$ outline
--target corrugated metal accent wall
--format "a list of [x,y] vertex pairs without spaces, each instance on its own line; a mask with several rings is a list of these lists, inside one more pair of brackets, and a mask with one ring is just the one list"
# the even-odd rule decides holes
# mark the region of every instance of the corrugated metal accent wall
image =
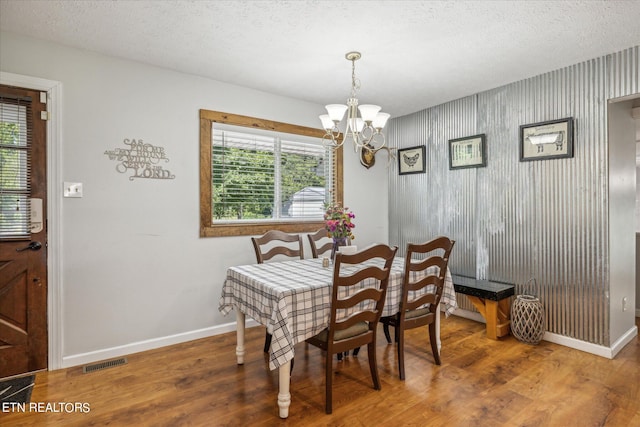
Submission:
[[[408,242],[422,241],[443,234],[457,240],[449,267],[456,273],[517,284],[517,295],[532,287],[532,277],[537,285],[531,292],[540,296],[545,308],[547,331],[601,345],[609,345],[609,277],[607,99],[640,93],[638,72],[640,63],[639,46],[621,52],[592,60],[441,105],[389,121],[388,136],[391,144],[401,148],[426,145],[426,173],[399,176],[395,168],[390,169],[389,223],[390,241],[403,249]],[[574,117],[574,158],[524,162],[519,162],[519,125],[567,117]],[[449,170],[448,140],[486,133],[488,165],[482,168]],[[458,296],[462,308],[474,310],[464,296]]]

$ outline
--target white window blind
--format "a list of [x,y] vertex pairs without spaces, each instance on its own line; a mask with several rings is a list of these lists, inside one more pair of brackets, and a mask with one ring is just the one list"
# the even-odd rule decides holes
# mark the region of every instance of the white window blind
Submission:
[[324,205],[332,190],[332,153],[323,146],[320,139],[260,130],[252,130],[242,127],[213,123],[212,128],[212,221],[245,221],[305,219],[315,220],[322,219],[324,211]]
[[29,237],[30,223],[30,162],[31,132],[27,125],[31,119],[31,98],[19,98],[0,95],[0,239],[20,239]]

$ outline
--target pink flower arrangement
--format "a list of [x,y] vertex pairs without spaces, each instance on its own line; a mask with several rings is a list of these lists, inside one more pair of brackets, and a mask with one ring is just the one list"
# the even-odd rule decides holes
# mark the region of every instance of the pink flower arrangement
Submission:
[[354,239],[354,237],[352,230],[356,225],[351,221],[356,217],[348,208],[337,205],[331,205],[327,207],[324,215],[325,225],[329,237],[336,238],[345,238]]

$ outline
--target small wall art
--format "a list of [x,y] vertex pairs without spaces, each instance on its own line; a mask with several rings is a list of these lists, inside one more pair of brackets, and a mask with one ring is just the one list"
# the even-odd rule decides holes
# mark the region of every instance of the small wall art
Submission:
[[144,143],[142,139],[124,139],[123,142],[127,148],[117,148],[105,151],[104,154],[108,156],[110,160],[114,160],[118,162],[115,168],[119,173],[125,173],[128,169],[132,174],[128,180],[134,180],[135,178],[154,179],[174,179],[175,175],[158,164],[162,161],[166,163],[170,161],[165,154],[164,148],[150,144]]
[[480,134],[472,136],[449,140],[449,170],[458,169],[483,167],[487,165],[486,148],[486,139],[485,134]]
[[425,146],[417,146],[408,148],[398,149],[398,155],[399,175],[425,173]]
[[573,118],[563,118],[565,119],[554,120],[520,126],[520,145],[519,149],[520,157],[520,161],[544,160],[548,159],[567,158],[573,157]]

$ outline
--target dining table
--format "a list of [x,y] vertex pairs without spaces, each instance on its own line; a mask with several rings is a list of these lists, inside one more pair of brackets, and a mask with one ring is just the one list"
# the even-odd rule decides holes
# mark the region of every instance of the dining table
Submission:
[[[242,366],[245,354],[244,341],[246,315],[265,326],[272,339],[269,351],[269,369],[279,369],[279,388],[277,400],[280,418],[287,418],[291,401],[290,388],[290,374],[291,364],[295,354],[295,345],[318,334],[329,325],[333,274],[333,265],[323,267],[323,258],[312,258],[235,266],[229,267],[223,287],[218,309],[225,316],[235,309],[237,341],[236,350],[237,363]],[[398,312],[401,299],[405,260],[401,257],[395,257],[391,268],[382,316],[392,316]],[[447,269],[441,304],[447,317],[457,308],[456,298],[451,273]],[[438,349],[441,349],[440,332],[440,316],[436,316],[436,330]],[[368,262],[374,264],[383,260],[368,260]],[[342,268],[357,268],[343,265]]]

